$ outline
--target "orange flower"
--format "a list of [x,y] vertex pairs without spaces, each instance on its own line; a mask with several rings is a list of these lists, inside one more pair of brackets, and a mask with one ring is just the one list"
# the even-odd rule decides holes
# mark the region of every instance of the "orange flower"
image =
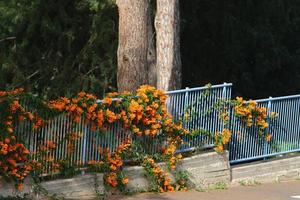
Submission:
[[107,176],[106,181],[110,186],[115,187],[116,187],[118,183],[117,184],[116,175],[117,177],[116,173],[112,172],[113,173],[109,173]]
[[128,178],[123,178],[122,180],[122,184],[126,185],[128,182]]
[[113,171],[114,171],[118,168],[114,165],[110,165],[110,169]]
[[144,133],[147,137],[150,133],[150,130],[148,129],[144,131]]
[[217,152],[223,152],[224,150],[224,149],[223,145],[219,145],[217,146],[213,149]]
[[11,134],[12,132],[13,134],[13,129],[10,127],[8,127],[7,130],[7,132]]
[[11,107],[11,112],[14,113],[21,107],[18,101],[17,102],[16,100],[12,102]]
[[16,166],[16,161],[13,159],[9,158],[8,160],[7,158],[7,162],[15,168]]
[[37,129],[41,127],[43,124],[44,123],[42,119],[41,118],[37,118],[36,122],[33,124],[33,129]]
[[113,123],[117,118],[114,112],[113,112],[108,109],[107,108],[106,113],[107,120],[109,123]]
[[270,134],[269,133],[266,137],[266,141],[269,141],[267,142],[271,141],[273,136]]
[[80,115],[75,115],[77,116],[74,116],[73,120],[75,121],[73,122],[79,123],[81,119]]
[[107,97],[103,99],[103,104],[106,104],[111,105],[112,103],[112,99],[108,97]]
[[17,186],[18,191],[19,190],[23,190],[24,188],[24,187],[23,183],[18,183]]
[[32,113],[31,112],[27,112],[28,119],[31,121],[35,118],[34,117]]
[[172,186],[167,186],[168,193],[169,192],[173,192],[174,191],[174,187]]
[[79,97],[83,97],[87,94],[84,92],[79,92],[78,95]]
[[10,142],[10,139],[9,138],[5,138],[4,142],[7,144],[11,143]]

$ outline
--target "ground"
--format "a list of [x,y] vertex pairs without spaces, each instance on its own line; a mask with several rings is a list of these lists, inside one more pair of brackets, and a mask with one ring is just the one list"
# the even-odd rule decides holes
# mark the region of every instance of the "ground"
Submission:
[[281,182],[280,183],[258,184],[250,186],[237,186],[229,188],[230,189],[215,190],[203,192],[198,191],[178,192],[158,194],[148,193],[139,194],[131,196],[116,196],[112,199],[117,200],[164,200],[295,200],[300,199],[300,181]]

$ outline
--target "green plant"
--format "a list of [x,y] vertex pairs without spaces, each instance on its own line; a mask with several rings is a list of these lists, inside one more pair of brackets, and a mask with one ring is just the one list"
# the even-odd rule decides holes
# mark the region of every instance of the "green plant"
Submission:
[[176,172],[175,176],[177,187],[176,185],[176,189],[180,191],[184,191],[188,190],[188,184],[189,176],[187,171],[180,171]]
[[261,183],[253,179],[254,180],[249,180],[251,179],[247,180],[243,180],[239,181],[239,184],[243,186],[251,186],[260,185]]
[[223,190],[228,189],[228,184],[226,182],[220,181],[222,182],[218,182],[212,185],[211,188],[214,189],[219,190]]

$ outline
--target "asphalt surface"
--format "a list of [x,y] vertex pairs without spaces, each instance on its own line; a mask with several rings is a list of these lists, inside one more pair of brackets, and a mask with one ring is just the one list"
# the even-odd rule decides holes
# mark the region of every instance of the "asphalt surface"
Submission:
[[131,196],[115,196],[110,199],[119,200],[295,200],[300,199],[300,181],[291,181],[287,182],[275,183],[258,185],[248,186],[239,186],[231,187],[228,189],[217,190],[213,190],[205,192],[192,191],[184,192],[175,192],[158,194],[148,193],[144,193]]

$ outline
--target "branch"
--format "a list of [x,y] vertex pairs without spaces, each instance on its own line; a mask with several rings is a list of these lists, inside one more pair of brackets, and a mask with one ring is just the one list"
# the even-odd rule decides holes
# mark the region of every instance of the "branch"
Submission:
[[6,40],[13,40],[17,38],[13,36],[10,37],[5,38],[1,39],[0,38],[0,42],[2,42]]

